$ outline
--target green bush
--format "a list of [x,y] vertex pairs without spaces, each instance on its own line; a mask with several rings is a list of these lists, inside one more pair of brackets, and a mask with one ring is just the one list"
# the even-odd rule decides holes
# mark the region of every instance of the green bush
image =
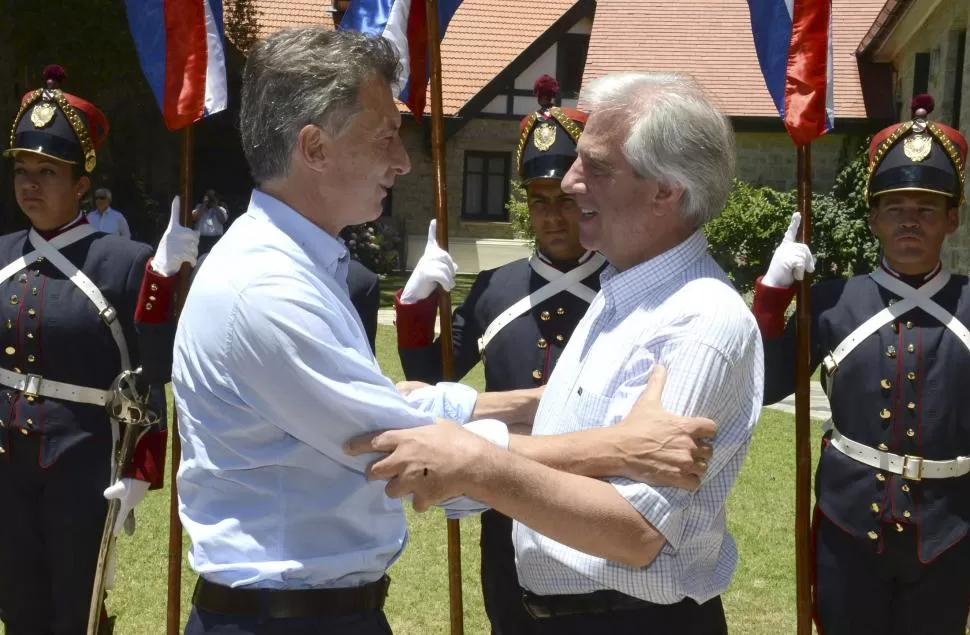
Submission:
[[512,225],[513,231],[515,238],[530,240],[534,248],[535,236],[531,224],[526,193],[520,182],[512,180],[510,190],[510,196],[505,206],[509,216],[509,220]]
[[345,228],[341,233],[351,257],[360,262],[374,273],[383,274],[392,272],[401,268],[400,258],[400,249],[402,245],[402,238],[397,231],[391,224],[379,220],[372,222]]

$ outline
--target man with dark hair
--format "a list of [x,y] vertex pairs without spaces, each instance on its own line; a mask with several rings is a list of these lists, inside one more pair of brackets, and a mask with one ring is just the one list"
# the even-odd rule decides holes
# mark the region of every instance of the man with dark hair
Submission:
[[[913,100],[911,119],[885,128],[871,141],[866,195],[869,205],[868,226],[879,240],[882,254],[879,268],[868,274],[812,285],[811,369],[823,366],[821,380],[829,398],[833,417],[826,424],[816,476],[815,545],[815,614],[819,633],[826,635],[872,635],[912,633],[963,634],[970,603],[970,495],[970,411],[966,398],[970,368],[970,301],[967,276],[949,273],[939,260],[944,239],[959,227],[959,207],[965,196],[966,140],[957,130],[928,119],[934,103],[927,95]],[[815,266],[807,246],[793,241],[800,220],[797,216],[756,288],[753,310],[765,339],[766,378],[765,403],[774,403],[794,391],[795,351],[794,319],[785,327],[784,313],[794,294],[793,282]]]

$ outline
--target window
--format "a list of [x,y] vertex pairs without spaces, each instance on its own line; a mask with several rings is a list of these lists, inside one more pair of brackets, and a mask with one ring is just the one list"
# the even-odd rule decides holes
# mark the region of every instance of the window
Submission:
[[913,91],[912,95],[914,96],[928,92],[929,86],[929,76],[931,55],[928,51],[921,53],[916,53],[914,57],[914,68]]
[[964,61],[966,53],[967,30],[963,30],[957,34],[956,41],[956,66],[953,76],[953,106],[952,127],[959,129],[962,104]]
[[462,218],[468,220],[493,221],[508,221],[508,214],[505,205],[508,198],[510,161],[510,155],[506,153],[474,152],[465,152]]
[[559,40],[557,48],[556,77],[560,83],[561,98],[578,98],[585,66],[590,37],[588,34],[568,33]]

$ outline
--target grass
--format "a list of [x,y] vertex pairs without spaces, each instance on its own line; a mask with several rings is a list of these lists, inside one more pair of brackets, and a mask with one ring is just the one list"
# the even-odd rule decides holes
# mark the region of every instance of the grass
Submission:
[[[794,544],[794,417],[770,410],[764,410],[743,469],[728,502],[728,521],[740,551],[740,562],[732,584],[723,599],[732,632],[747,635],[776,635],[795,632]],[[165,625],[169,493],[168,489],[150,494],[138,509],[138,530],[133,537],[122,537],[119,544],[119,562],[116,587],[109,597],[109,610],[118,617],[116,632],[120,635],[161,635]],[[421,515],[408,510],[410,541],[402,557],[389,571],[393,582],[386,609],[393,629],[399,635],[434,635],[448,633],[447,543],[444,516],[436,510]],[[461,521],[463,598],[465,632],[471,635],[485,635],[489,632],[480,596],[478,539],[479,523],[476,517]],[[392,326],[378,329],[378,352],[383,371],[396,380],[402,378]],[[181,620],[187,619],[195,577],[183,557]],[[480,389],[483,384],[482,368],[478,365],[465,380]],[[818,444],[818,430],[813,433],[813,450]]]
[[[397,274],[391,273],[382,277],[380,284],[380,308],[394,308],[394,297],[397,291],[405,286],[409,274]],[[468,274],[457,274],[456,279],[456,285],[451,294],[451,302],[453,307],[457,307],[463,302],[471,288],[476,276]]]

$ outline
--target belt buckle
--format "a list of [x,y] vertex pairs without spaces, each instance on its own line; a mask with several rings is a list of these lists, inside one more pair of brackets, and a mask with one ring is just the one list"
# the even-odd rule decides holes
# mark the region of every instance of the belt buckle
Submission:
[[829,377],[833,376],[838,370],[839,366],[830,352],[830,353],[823,358],[823,365],[825,368],[826,372]]
[[117,312],[113,306],[107,305],[106,308],[99,312],[99,316],[105,324],[109,326],[116,320],[117,316]]
[[35,374],[27,374],[22,392],[26,397],[35,398],[40,396],[41,385],[43,381],[43,377]]
[[901,475],[907,480],[918,481],[922,481],[923,471],[923,463],[924,459],[921,457],[910,455],[904,455]]

